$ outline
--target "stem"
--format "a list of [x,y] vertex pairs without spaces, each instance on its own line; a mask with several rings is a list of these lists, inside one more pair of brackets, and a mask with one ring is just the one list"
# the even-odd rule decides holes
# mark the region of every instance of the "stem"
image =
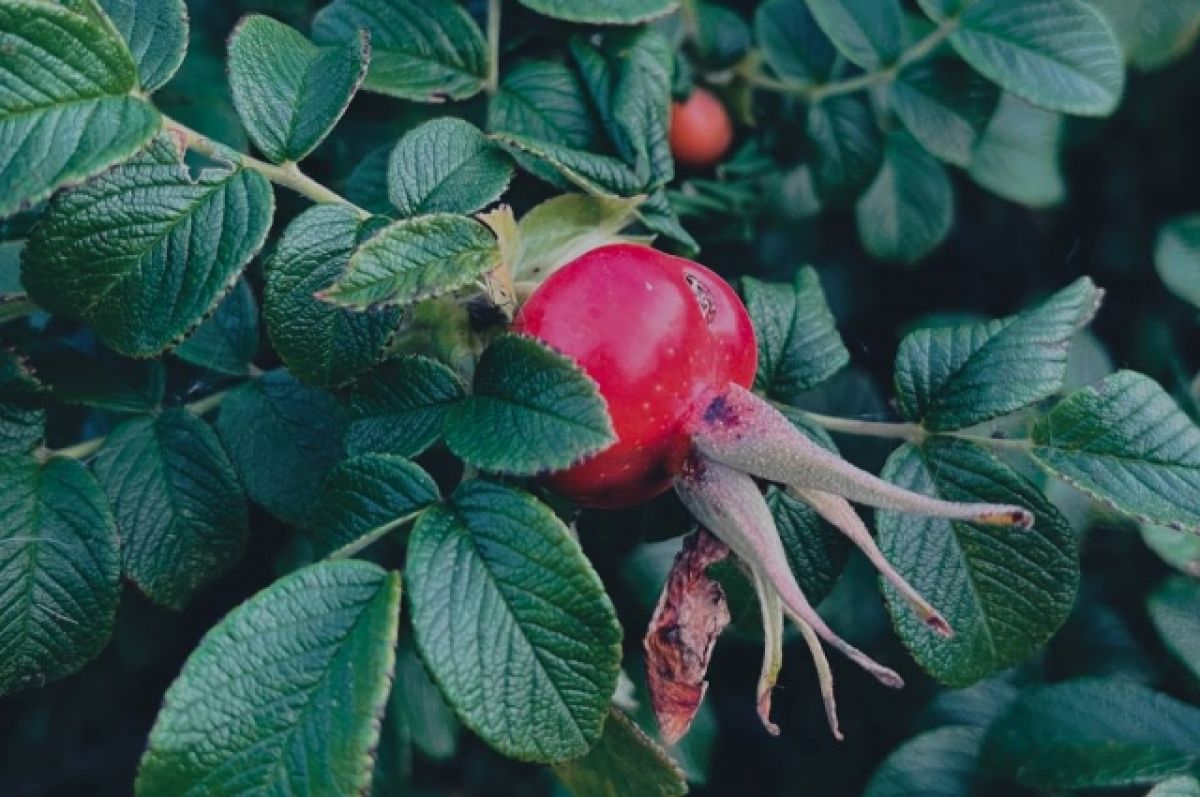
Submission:
[[233,163],[256,172],[275,184],[285,187],[320,204],[342,204],[350,206],[363,218],[371,216],[368,212],[301,172],[297,164],[290,162],[280,165],[271,164],[248,155],[242,154],[168,117],[163,117],[169,131],[181,139],[187,148],[212,158]]
[[499,60],[501,13],[501,0],[488,0],[487,17],[488,71],[485,86],[486,91],[490,96],[497,92],[499,85]]
[[855,435],[899,439],[918,444],[924,441],[927,435],[924,429],[917,424],[900,422],[880,422],[842,418],[804,411],[803,416],[821,427],[831,431]]
[[422,510],[398,518],[375,528],[353,541],[329,554],[326,558],[332,560],[350,558],[381,539],[389,533],[413,520],[420,514]]

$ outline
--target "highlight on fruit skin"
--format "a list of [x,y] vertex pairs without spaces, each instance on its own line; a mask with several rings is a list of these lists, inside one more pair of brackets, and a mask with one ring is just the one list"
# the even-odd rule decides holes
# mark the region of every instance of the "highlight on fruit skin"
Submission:
[[[756,700],[762,722],[771,734],[779,731],[770,719],[770,695],[781,665],[784,615],[798,626],[815,661],[831,731],[840,740],[831,672],[821,642],[834,648],[892,688],[904,685],[899,675],[844,641],[817,614],[795,579],[757,479],[778,483],[853,541],[931,632],[947,638],[954,633],[942,615],[886,560],[850,502],[888,510],[993,525],[1032,527],[1033,515],[1021,506],[949,502],[906,490],[858,468],[810,440],[778,410],[751,390],[757,364],[757,344],[751,320],[740,299],[723,279],[700,264],[638,244],[622,243],[595,248],[556,270],[530,296],[514,318],[514,331],[534,337],[572,358],[593,379],[607,404],[618,439],[610,447],[571,467],[544,477],[549,487],[585,506],[613,508],[641,503],[673,487],[702,528],[725,544],[756,587],[764,629],[765,651]],[[659,711],[660,724],[672,738],[684,733],[704,694],[703,678],[712,641],[724,626],[714,601],[723,600],[719,585],[697,574],[694,555],[678,559],[664,594],[646,639],[654,705],[672,705],[670,717]],[[697,602],[689,590],[701,590],[709,603]],[[706,546],[707,556],[715,561],[722,551]]]

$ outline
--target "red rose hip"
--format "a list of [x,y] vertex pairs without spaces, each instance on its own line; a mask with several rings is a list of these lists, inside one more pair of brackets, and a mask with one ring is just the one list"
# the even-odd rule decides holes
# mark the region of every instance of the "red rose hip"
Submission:
[[686,101],[672,103],[669,133],[669,145],[676,162],[692,168],[705,169],[715,165],[727,151],[733,139],[733,128],[728,112],[713,93],[703,88],[696,88]]

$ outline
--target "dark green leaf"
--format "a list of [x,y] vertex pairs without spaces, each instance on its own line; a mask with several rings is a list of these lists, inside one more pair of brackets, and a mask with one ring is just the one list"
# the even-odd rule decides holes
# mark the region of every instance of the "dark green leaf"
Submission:
[[390,360],[351,385],[346,446],[349,453],[382,452],[414,457],[426,450],[440,435],[443,418],[448,409],[463,398],[465,391],[457,376],[447,367],[433,360],[418,356],[409,356]]
[[822,29],[846,58],[857,65],[869,69],[878,69],[894,63],[902,50],[904,33],[903,18],[898,0],[806,0],[811,12]]
[[253,15],[242,20],[232,34],[229,45],[228,70],[234,104],[256,146],[274,162],[299,161],[311,152],[329,133],[345,111],[366,74],[370,48],[366,32],[333,46],[318,47],[292,28],[265,16]]
[[119,357],[102,348],[98,353],[90,354],[65,346],[51,349],[34,357],[36,371],[55,399],[64,403],[95,407],[121,413],[141,413],[154,411],[162,403],[165,387],[165,369],[161,361],[136,361]]
[[125,40],[136,64],[141,87],[148,92],[154,92],[168,82],[182,64],[187,49],[189,28],[185,0],[99,0],[99,4]]
[[0,324],[28,315],[36,310],[36,306],[28,298],[20,279],[20,259],[25,245],[24,241],[0,241]]
[[445,421],[445,441],[452,451],[473,465],[486,470],[525,475],[563,468],[607,447],[616,440],[605,402],[593,381],[574,362],[533,339],[510,334],[498,339],[486,349],[477,366],[472,394],[448,411]]
[[613,797],[624,794],[635,794],[639,797],[680,797],[688,792],[684,774],[677,764],[634,722],[615,707],[610,712],[600,739],[585,756],[554,766],[554,772],[574,797]]
[[373,149],[359,161],[347,178],[343,186],[343,194],[346,199],[372,213],[390,216],[395,215],[395,209],[388,196],[387,175],[392,146],[386,145]]
[[[612,157],[585,152],[544,141],[506,133],[500,133],[493,136],[524,165],[520,156],[525,155],[552,168],[554,172],[564,178],[568,185],[580,188],[590,194],[599,195],[633,196],[640,192],[642,185],[637,175],[622,162]],[[539,178],[546,179],[545,174],[540,170],[530,172]]]
[[344,272],[358,244],[386,222],[382,219],[363,220],[348,205],[316,205],[297,217],[284,232],[267,267],[263,312],[268,335],[275,350],[299,379],[317,385],[340,385],[378,362],[401,317],[399,308],[374,308],[364,311],[345,309],[318,299],[313,295],[330,287]]
[[814,180],[818,193],[828,201],[840,201],[854,197],[870,185],[880,171],[884,156],[884,144],[872,111],[862,97],[854,96],[832,97],[809,108],[807,123],[807,132],[814,149]]
[[122,543],[123,573],[154,601],[174,609],[184,608],[198,588],[232,567],[242,555],[248,532],[246,498],[226,452],[211,427],[187,410],[173,409],[153,417],[138,418],[125,422],[110,434],[94,461],[95,473],[112,506]]
[[882,477],[915,492],[955,501],[1015,504],[1029,508],[1035,515],[1034,529],[989,526],[889,512],[878,512],[879,546],[900,573],[943,614],[956,635],[949,640],[937,637],[914,615],[892,587],[884,584],[884,592],[898,635],[925,670],[943,682],[959,688],[1026,659],[1042,646],[1064,622],[1074,602],[1080,574],[1072,527],[1036,487],[979,446],[959,440],[933,438],[920,448],[906,444],[891,456]]
[[375,747],[393,669],[400,595],[399,576],[359,560],[319,563],[280,580],[233,611],[207,634],[167,693],[138,773],[135,790],[138,797],[197,794],[213,797],[239,797],[255,793],[302,793],[310,797],[338,797],[364,793],[369,785]]
[[836,322],[826,302],[817,272],[809,266],[798,271],[792,285],[762,282],[750,277],[743,278],[742,291],[747,309],[754,324],[758,346],[758,371],[754,387],[785,403],[792,403],[797,396],[829,378],[849,362],[849,355],[837,331]]
[[249,140],[233,104],[225,67],[225,40],[201,25],[191,27],[187,56],[175,77],[154,96],[154,104],[173,119],[242,153],[249,152]]
[[781,77],[809,83],[819,83],[828,79],[837,55],[831,42],[817,24],[805,0],[769,0],[758,7],[755,16],[755,34],[766,63]]
[[455,0],[409,0],[399,3],[388,0],[335,0],[318,14],[313,24],[314,39],[321,44],[357,41],[361,30],[369,31],[372,61],[363,88],[404,99],[428,102],[466,99],[483,89],[487,65],[486,44],[472,17]]
[[999,99],[999,93],[995,86],[956,60],[945,58],[915,64],[904,69],[890,85],[889,98],[891,106],[917,141],[935,156],[951,164],[965,167],[970,163],[976,143],[985,130]]
[[73,673],[103,650],[112,631],[120,590],[120,559],[117,530],[102,491],[85,468],[73,459],[53,458],[44,464],[23,456],[0,457],[0,695],[54,681]]
[[847,538],[823,520],[811,506],[772,486],[767,492],[767,501],[778,532],[783,542],[789,565],[808,600],[817,606],[832,590],[846,563],[850,548]]
[[983,135],[978,141],[970,162],[968,173],[975,182],[1001,197],[1035,208],[1052,206],[1062,201],[1066,191],[1058,156],[1062,116],[1030,105],[1013,95],[1004,93]]
[[1150,522],[1200,533],[1200,430],[1157,383],[1145,376],[1129,371],[1120,371],[1093,386],[1075,392],[1037,422],[1033,432],[1035,460],[1049,472],[1119,512]]
[[1200,710],[1125,680],[1084,679],[1026,690],[1007,713],[992,726],[985,741],[983,761],[986,769],[1036,789],[1075,789],[1150,784],[1172,774],[1186,772],[1200,761]]
[[637,210],[637,219],[650,231],[664,236],[677,244],[679,252],[685,257],[695,257],[699,251],[699,245],[689,232],[683,227],[673,205],[664,189],[658,189],[643,200]]
[[1174,218],[1160,229],[1155,250],[1155,264],[1160,277],[1170,290],[1182,299],[1200,308],[1200,213]]
[[454,712],[446,703],[437,686],[432,680],[413,646],[402,642],[398,652],[391,707],[402,714],[404,724],[412,735],[413,744],[426,756],[437,761],[447,760],[453,757],[457,749],[460,727]]
[[407,572],[417,642],[433,676],[466,725],[503,754],[526,760],[557,762],[582,756],[598,741],[617,682],[621,633],[612,604],[577,542],[550,509],[525,493],[487,482],[471,481],[459,486],[450,503],[424,512],[409,542]]
[[223,402],[218,416],[217,429],[230,454],[250,498],[286,523],[305,526],[326,475],[341,458],[345,420],[341,409],[329,393],[300,384],[286,371],[276,370],[233,389]]
[[575,72],[565,65],[557,62],[528,60],[521,62],[503,77],[498,91],[489,102],[487,127],[491,133],[501,132],[548,142],[571,149],[588,150],[596,137],[596,125],[581,83]]
[[0,169],[0,217],[9,215],[23,206],[44,199],[60,186],[84,180],[138,150],[159,126],[159,115],[145,100],[131,95],[137,87],[137,69],[128,48],[106,21],[42,0],[0,0],[0,32],[4,56],[0,63]]
[[43,408],[44,398],[41,384],[34,378],[25,362],[10,351],[0,347],[0,455],[29,453],[38,447],[44,439],[45,412]]
[[1071,340],[1079,329],[1087,325],[1098,310],[1103,294],[1089,278],[1081,278],[1034,308],[1008,318],[968,324],[921,329],[909,334],[902,342],[897,353],[895,379],[900,410],[905,417],[935,431],[957,430],[1005,415],[1059,392],[1063,385]]
[[977,793],[977,769],[985,728],[959,726],[940,728],[912,738],[890,754],[875,772],[863,793],[863,797],[968,797]]
[[694,4],[695,32],[693,41],[702,64],[716,70],[732,67],[745,56],[752,43],[751,29],[738,13],[718,3],[700,0]]
[[257,173],[237,168],[204,170],[193,181],[169,137],[160,136],[139,156],[98,178],[55,199],[31,236],[24,256],[23,277],[31,296],[50,312],[78,318],[92,324],[105,343],[118,352],[135,357],[153,356],[179,343],[218,303],[265,241],[274,209],[271,185]]
[[1174,576],[1162,584],[1149,598],[1147,608],[1163,642],[1176,657],[1196,678],[1200,678],[1200,582],[1180,576]]
[[259,313],[254,294],[248,283],[243,279],[221,302],[212,316],[205,321],[179,346],[171,353],[183,360],[204,369],[227,375],[238,376],[247,374],[259,348]]
[[391,153],[388,170],[389,196],[393,205],[405,216],[444,212],[468,214],[496,201],[508,186],[513,174],[512,161],[503,149],[489,140],[470,123],[457,118],[443,117],[425,123],[406,134]]
[[333,552],[364,538],[375,539],[411,520],[416,513],[439,500],[440,496],[437,485],[425,471],[404,457],[390,454],[369,453],[344,460],[331,471],[313,510],[309,527],[317,540],[318,552],[322,554]]
[[943,166],[905,133],[894,133],[888,136],[883,164],[871,185],[858,201],[856,208],[857,227],[865,249],[872,255],[881,259],[909,264],[919,261],[940,245],[950,232],[954,215],[954,197],[951,184]]
[[633,25],[663,16],[676,8],[679,0],[594,0],[590,2],[580,2],[576,0],[519,0],[523,5],[541,14],[563,20],[596,25]]

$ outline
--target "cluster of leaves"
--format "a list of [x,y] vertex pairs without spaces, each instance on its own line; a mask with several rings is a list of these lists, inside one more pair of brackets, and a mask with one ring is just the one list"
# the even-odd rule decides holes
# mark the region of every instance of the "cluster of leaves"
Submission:
[[[0,0],[0,325],[0,695],[74,674],[109,644],[126,580],[157,606],[183,610],[239,563],[260,515],[294,530],[287,571],[212,627],[167,693],[136,780],[137,795],[232,794],[295,788],[314,794],[390,793],[406,765],[376,751],[414,745],[434,759],[454,754],[460,722],[503,755],[548,765],[572,794],[682,794],[686,776],[630,717],[620,684],[624,638],[636,639],[571,529],[596,521],[524,480],[599,451],[614,439],[603,401],[574,363],[502,328],[519,297],[572,256],[619,237],[651,237],[687,252],[698,245],[683,225],[759,191],[767,159],[790,212],[855,200],[865,247],[884,259],[917,260],[947,234],[953,199],[940,159],[1018,201],[1045,201],[1060,113],[1107,114],[1119,100],[1123,69],[1113,29],[1082,0],[922,1],[931,22],[902,14],[899,3],[770,0],[755,11],[753,34],[739,13],[709,2],[524,0],[485,9],[445,0],[335,0],[311,16],[302,2],[242,18],[222,48],[179,0]],[[825,430],[900,437],[884,477],[933,496],[1023,504],[1038,516],[1033,533],[879,513],[880,544],[903,574],[945,611],[958,636],[935,640],[899,609],[894,629],[923,670],[948,686],[969,686],[1030,658],[1068,618],[1080,577],[1075,531],[1045,492],[1052,476],[1147,527],[1164,550],[1200,525],[1200,431],[1155,381],[1126,370],[1067,387],[1070,346],[1098,310],[1101,293],[1085,278],[1015,317],[918,329],[901,342],[894,369],[899,423],[872,424],[789,409],[799,426],[833,447]],[[1195,710],[1143,689],[1082,682],[1024,694],[982,720],[921,736],[890,759],[871,786],[919,776],[930,760],[957,756],[962,779],[984,769],[1038,787],[1067,754],[1078,757],[1054,787],[1152,783],[1196,766]],[[784,405],[801,405],[850,361],[815,271],[802,268],[791,285],[745,278],[740,287],[760,337],[759,391]],[[736,90],[787,97],[716,180],[677,180],[667,141],[669,97],[695,79],[723,80]],[[769,498],[797,576],[815,602],[830,592],[849,554],[841,539],[801,505],[773,489]],[[1197,584],[1177,578],[1157,592],[1150,610],[1167,646],[1195,666]],[[1158,65],[1164,46],[1147,43],[1162,3],[1144,0],[1122,39],[1136,64]],[[798,112],[812,149],[799,164],[766,156]],[[1195,235],[1185,223],[1164,236],[1165,264]],[[384,120],[347,110],[361,92],[377,93]],[[657,537],[683,534],[689,522],[657,517]],[[1164,280],[1192,287],[1185,266],[1163,265]],[[301,160],[331,175],[321,183],[299,169]]]

